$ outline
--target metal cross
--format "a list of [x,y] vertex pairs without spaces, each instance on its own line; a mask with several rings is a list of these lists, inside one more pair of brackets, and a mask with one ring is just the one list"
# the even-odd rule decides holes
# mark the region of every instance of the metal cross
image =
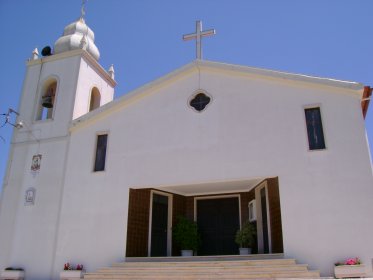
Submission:
[[202,22],[198,20],[197,22],[196,20],[196,31],[195,33],[183,35],[183,40],[185,41],[193,39],[196,39],[196,58],[198,59],[202,59],[202,49],[201,45],[202,37],[213,35],[217,34],[216,33],[215,29],[211,29],[204,31],[202,31]]
[[81,15],[81,19],[84,19],[85,13],[85,5],[87,1],[88,0],[82,0]]

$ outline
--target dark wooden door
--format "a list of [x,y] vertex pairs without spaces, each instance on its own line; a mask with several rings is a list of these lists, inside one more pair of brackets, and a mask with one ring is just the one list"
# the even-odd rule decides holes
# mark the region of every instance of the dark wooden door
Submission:
[[240,228],[239,217],[239,202],[237,197],[232,198],[225,198],[213,199],[197,200],[197,223],[200,231],[202,242],[197,254],[202,255],[226,255],[237,254],[238,250],[238,247],[234,241],[236,232]]
[[168,196],[161,195],[159,194],[153,193],[152,214],[151,240],[151,256],[167,256],[167,243],[168,213],[168,202],[169,204]]

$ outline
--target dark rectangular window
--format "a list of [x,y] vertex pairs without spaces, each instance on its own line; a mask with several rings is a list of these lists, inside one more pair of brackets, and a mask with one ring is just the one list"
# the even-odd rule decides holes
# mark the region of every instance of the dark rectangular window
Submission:
[[94,171],[103,171],[105,168],[106,151],[107,147],[107,134],[102,134],[104,135],[98,135],[97,138],[96,154],[95,159]]
[[305,109],[306,122],[307,128],[309,147],[310,151],[311,150],[325,149],[325,143],[322,123],[321,116],[320,107],[315,107],[317,108],[311,108]]

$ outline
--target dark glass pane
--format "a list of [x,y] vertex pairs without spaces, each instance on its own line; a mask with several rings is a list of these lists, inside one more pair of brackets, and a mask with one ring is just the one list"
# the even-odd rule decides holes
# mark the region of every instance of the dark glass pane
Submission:
[[97,140],[96,155],[95,162],[94,171],[101,171],[105,169],[106,150],[107,144],[107,134],[103,135],[98,135]]
[[190,101],[190,105],[198,111],[202,111],[209,103],[211,99],[211,98],[202,93],[199,93]]
[[321,117],[320,108],[311,108],[309,109],[305,109],[306,121],[308,137],[309,144],[309,148],[310,150],[321,149],[325,149],[325,144],[323,130]]

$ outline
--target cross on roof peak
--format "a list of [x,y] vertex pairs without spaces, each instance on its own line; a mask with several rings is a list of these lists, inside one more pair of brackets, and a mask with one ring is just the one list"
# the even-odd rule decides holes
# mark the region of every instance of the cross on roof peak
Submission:
[[82,0],[81,11],[81,17],[79,17],[83,20],[84,20],[85,14],[85,5],[88,0]]
[[198,59],[202,59],[202,49],[201,45],[202,37],[214,35],[216,34],[216,30],[215,29],[211,29],[204,31],[202,31],[202,21],[198,20],[196,22],[196,32],[194,33],[183,35],[183,40],[185,41],[193,39],[196,39],[196,58]]

